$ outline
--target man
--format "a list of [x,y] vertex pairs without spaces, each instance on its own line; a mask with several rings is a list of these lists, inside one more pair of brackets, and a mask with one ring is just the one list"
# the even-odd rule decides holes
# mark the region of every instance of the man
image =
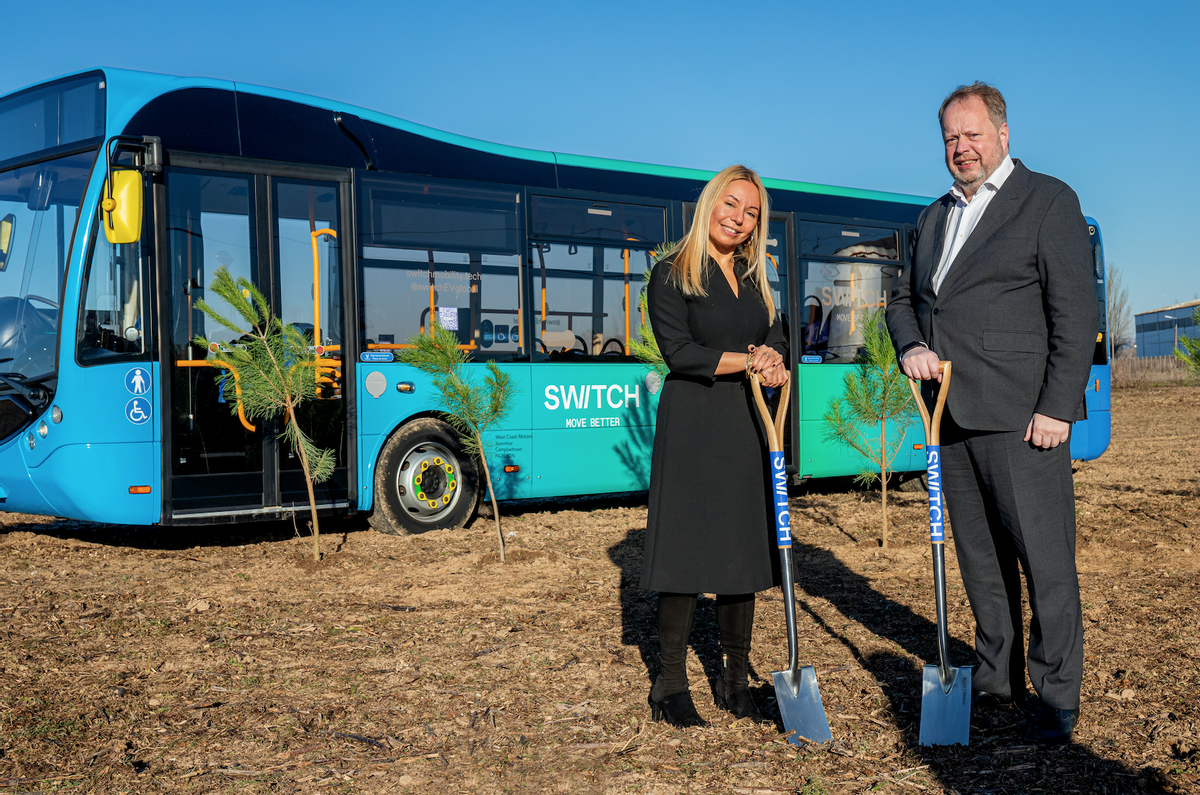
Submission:
[[[887,322],[905,373],[916,380],[939,380],[938,359],[954,363],[942,433],[942,467],[947,505],[961,572],[975,618],[978,666],[973,676],[976,698],[1024,706],[1026,667],[1040,701],[1026,733],[1033,740],[1049,743],[1069,741],[1078,716],[1083,654],[1082,622],[1075,558],[1075,526],[1069,440],[1072,420],[1084,418],[1083,395],[1093,354],[1098,317],[1087,228],[1075,193],[1060,180],[1031,171],[1008,155],[1009,134],[1004,98],[996,88],[978,82],[952,91],[939,111],[947,164],[955,185],[921,214],[910,263],[901,274],[887,308]],[[1021,570],[1025,572],[1032,610],[1027,661],[1022,645]]]

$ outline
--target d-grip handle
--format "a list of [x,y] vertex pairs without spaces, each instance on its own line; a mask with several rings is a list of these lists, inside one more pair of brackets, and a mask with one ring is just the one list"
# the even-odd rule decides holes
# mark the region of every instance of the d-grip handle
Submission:
[[923,421],[927,445],[938,446],[940,442],[940,424],[951,377],[951,361],[939,361],[938,370],[942,378],[936,399],[932,419],[920,392],[920,382],[914,379],[909,378],[909,386]]
[[787,412],[789,405],[791,382],[790,378],[780,387],[780,397],[778,403],[777,415],[773,420],[762,391],[761,374],[750,372],[748,376],[755,401],[767,431],[768,437],[768,447],[771,452],[783,452],[783,432],[787,417]]

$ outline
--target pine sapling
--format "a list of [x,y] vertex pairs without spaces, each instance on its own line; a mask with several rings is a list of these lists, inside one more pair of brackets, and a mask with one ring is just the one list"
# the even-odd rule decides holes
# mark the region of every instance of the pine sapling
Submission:
[[[879,477],[882,484],[882,547],[888,547],[887,486],[891,465],[901,448],[904,436],[903,427],[911,418],[916,409],[885,325],[884,312],[881,307],[861,318],[863,343],[855,368],[846,374],[841,395],[833,399],[824,417],[825,439],[850,448],[865,458],[871,466],[863,469],[855,479],[868,487]],[[889,439],[889,419],[892,423],[893,433]],[[870,429],[879,428],[877,440]]]
[[[635,358],[647,365],[663,380],[668,376],[669,370],[662,355],[653,332],[649,318],[647,288],[651,278],[652,269],[647,269],[643,276],[644,285],[639,295],[638,304],[640,319],[638,327],[638,339],[629,340],[629,347]],[[678,243],[662,243],[651,251],[651,259],[656,264],[674,251]]]
[[202,335],[194,339],[195,344],[211,351],[208,364],[231,372],[233,378],[217,377],[234,414],[240,409],[250,422],[283,417],[283,437],[299,457],[307,488],[312,526],[314,559],[320,560],[320,534],[313,483],[326,481],[334,471],[334,451],[329,449],[319,449],[299,426],[296,410],[303,402],[317,398],[317,360],[303,334],[293,326],[285,324],[273,314],[264,295],[246,278],[240,277],[235,281],[226,268],[222,266],[216,270],[210,289],[236,311],[247,327],[225,317],[201,298],[195,305],[210,319],[238,335],[236,341],[228,345],[212,344]]
[[480,461],[491,498],[501,562],[506,560],[504,537],[501,530],[501,519],[487,457],[484,433],[495,427],[509,412],[515,390],[508,375],[492,361],[487,362],[481,385],[466,366],[469,361],[467,353],[459,349],[457,336],[433,320],[430,333],[415,335],[408,342],[414,347],[402,350],[400,360],[431,376],[445,419],[460,435],[464,452]]

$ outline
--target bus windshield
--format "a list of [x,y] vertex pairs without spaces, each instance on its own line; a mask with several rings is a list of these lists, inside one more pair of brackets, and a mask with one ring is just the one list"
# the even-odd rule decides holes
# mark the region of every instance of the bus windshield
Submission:
[[53,377],[61,293],[71,236],[95,153],[88,151],[0,173],[0,394],[14,390],[21,392],[21,385],[40,383]]

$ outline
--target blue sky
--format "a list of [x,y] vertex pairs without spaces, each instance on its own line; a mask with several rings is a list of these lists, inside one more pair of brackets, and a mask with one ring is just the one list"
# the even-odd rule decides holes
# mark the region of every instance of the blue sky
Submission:
[[0,50],[0,94],[70,71],[100,65],[232,79],[330,97],[471,137],[532,148],[708,169],[742,161],[768,176],[929,196],[941,195],[949,185],[935,116],[940,100],[957,85],[980,78],[998,86],[1008,98],[1012,153],[1032,168],[1067,180],[1104,231],[1108,262],[1123,270],[1135,313],[1200,297],[1198,160],[1193,147],[1200,124],[1200,6],[1199,2],[1015,2],[983,4],[896,2],[602,2],[229,2],[211,1],[102,9],[93,3],[13,3],[5,12],[6,42]]

